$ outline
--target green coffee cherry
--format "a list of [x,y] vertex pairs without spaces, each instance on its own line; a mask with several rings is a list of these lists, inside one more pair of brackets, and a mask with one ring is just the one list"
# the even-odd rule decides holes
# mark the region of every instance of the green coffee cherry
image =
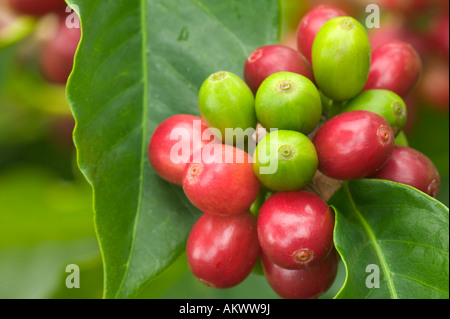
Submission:
[[328,21],[319,31],[314,41],[312,51],[312,63],[315,79],[319,89],[323,91],[325,95],[334,100],[339,101],[343,101],[351,99],[360,93],[364,87],[368,77],[371,59],[371,49],[369,39],[366,31],[362,25],[356,20],[350,17],[338,17]]
[[402,146],[409,147],[409,143],[406,134],[405,135],[404,131],[400,131],[395,138],[395,145],[400,146]]
[[226,134],[225,130],[226,128],[234,130],[239,129],[245,130],[249,128],[255,128],[257,123],[254,105],[254,97],[252,92],[246,83],[238,76],[230,72],[220,71],[209,76],[202,85],[199,94],[199,107],[202,118],[209,127],[217,128],[220,132],[223,141],[226,142],[225,138]]
[[316,172],[318,165],[318,157],[313,143],[303,134],[297,131],[283,130],[278,130],[268,133],[258,144],[253,156],[254,162],[253,167],[256,175],[263,185],[275,191],[285,191],[301,189],[309,183],[313,178]]
[[348,102],[340,111],[340,113],[358,110],[362,110],[371,111],[380,115],[385,118],[390,125],[395,135],[397,135],[403,128],[406,123],[407,117],[407,109],[405,103],[402,98],[392,91],[384,90],[370,90],[363,92],[353,99]]
[[267,192],[267,190],[265,187],[261,187],[259,192],[258,195],[255,200],[251,205],[249,209],[252,214],[256,217],[258,216],[259,212],[259,211],[261,207],[265,201],[265,197]]
[[329,119],[333,117],[338,114],[345,105],[347,101],[335,101],[324,95],[323,91],[319,91],[322,103],[322,106],[323,112],[326,116]]
[[255,108],[258,121],[267,129],[276,128],[282,130],[292,130],[307,134],[313,130],[319,122],[322,114],[322,106],[319,92],[311,80],[301,75],[289,72],[280,72],[271,75],[264,80],[257,92],[255,100]]

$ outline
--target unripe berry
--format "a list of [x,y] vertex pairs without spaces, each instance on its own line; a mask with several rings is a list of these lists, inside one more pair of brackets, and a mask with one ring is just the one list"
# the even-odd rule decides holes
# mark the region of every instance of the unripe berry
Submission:
[[317,153],[313,144],[305,135],[297,131],[281,130],[276,130],[264,136],[258,144],[254,153],[254,158],[255,162],[253,165],[254,171],[259,180],[267,187],[272,190],[281,191],[297,190],[306,186],[313,178],[316,172],[318,165]]
[[260,124],[267,129],[276,128],[280,130],[291,130],[298,131],[304,134],[308,134],[313,131],[321,119],[322,111],[322,107],[321,98],[319,92],[313,83],[307,78],[301,75],[290,72],[280,72],[271,75],[263,81],[256,95],[255,102],[255,107],[257,118]]
[[350,17],[337,17],[326,22],[322,28],[318,32],[313,44],[312,53],[312,64],[315,80],[319,88],[325,95],[334,100],[339,101],[349,100],[359,94],[363,89],[368,77],[370,67],[371,51],[369,39],[366,31],[362,25],[356,20]]
[[368,90],[363,92],[356,97],[346,103],[338,112],[341,113],[357,110],[364,110],[376,113],[386,119],[392,129],[394,134],[397,135],[402,130],[406,123],[407,119],[407,110],[406,105],[402,98],[392,91],[378,89],[376,90]]
[[207,126],[219,130],[221,135],[222,141],[228,144],[232,144],[237,141],[231,140],[226,140],[230,138],[230,130],[240,129],[244,131],[249,128],[254,129],[257,124],[254,102],[254,97],[248,85],[238,76],[230,72],[220,71],[209,76],[203,83],[200,89],[199,96],[199,107],[200,113]]
[[298,51],[302,53],[308,60],[311,64],[312,59],[311,54],[312,49],[314,40],[317,34],[324,24],[328,21],[334,18],[342,16],[348,16],[345,12],[337,8],[325,5],[321,5],[316,7],[307,13],[301,20],[297,30],[297,41]]

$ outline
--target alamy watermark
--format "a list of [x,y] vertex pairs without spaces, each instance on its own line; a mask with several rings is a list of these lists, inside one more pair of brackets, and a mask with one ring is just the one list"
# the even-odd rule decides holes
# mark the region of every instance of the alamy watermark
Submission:
[[76,5],[71,5],[71,8],[70,6],[66,6],[65,12],[68,13],[69,13],[66,18],[65,23],[67,28],[81,28],[80,20],[78,15],[77,12],[79,12],[79,7]]
[[366,6],[366,13],[370,13],[367,17],[365,21],[366,26],[368,29],[379,28],[380,28],[380,9],[378,5],[374,4],[370,4]]
[[66,277],[65,283],[66,287],[70,289],[75,288],[80,288],[80,270],[78,265],[74,264],[70,264],[66,266],[65,272],[70,274]]
[[[365,11],[368,15],[365,21],[366,27],[369,29],[380,28],[380,7],[376,4],[367,4]],[[80,28],[80,20],[78,14],[75,12],[80,12],[77,5],[72,4],[71,6],[66,6],[66,13],[70,13],[69,14],[66,19],[66,24],[67,28]]]
[[[175,164],[192,162],[193,163],[198,163],[202,162],[207,164],[219,161],[225,163],[243,163],[248,162],[255,163],[257,159],[252,156],[256,148],[257,142],[255,136],[268,132],[264,129],[248,128],[244,130],[241,128],[225,128],[225,135],[217,128],[209,128],[201,134],[202,120],[194,120],[192,128],[179,127],[172,130],[169,139],[176,142],[172,147],[170,153],[170,160]],[[276,172],[278,167],[278,160],[268,154],[274,154],[278,151],[279,146],[276,138],[270,140],[269,151],[267,155],[265,152],[258,152],[258,162],[266,164],[260,167],[260,174],[272,174]],[[214,146],[222,143],[222,141],[239,149],[246,149],[249,156],[244,156],[244,152],[238,152],[234,154],[228,152],[222,154],[223,148]],[[278,129],[269,129],[269,133]],[[201,147],[204,142],[208,142],[207,144]],[[194,153],[193,150],[201,150]]]
[[380,270],[378,265],[374,264],[368,264],[365,270],[367,274],[368,272],[369,274],[366,278],[365,284],[367,288],[371,289],[376,288],[380,288]]

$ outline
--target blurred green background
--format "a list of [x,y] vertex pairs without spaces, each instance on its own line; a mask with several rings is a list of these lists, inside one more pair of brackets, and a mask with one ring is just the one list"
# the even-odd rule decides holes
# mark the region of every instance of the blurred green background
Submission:
[[[65,98],[65,85],[51,83],[43,77],[39,64],[40,53],[49,29],[54,28],[55,18],[50,15],[39,19],[18,15],[7,7],[6,0],[0,0],[0,298],[102,298],[102,264],[93,222],[92,197],[91,189],[77,168],[76,153],[72,141],[73,120]],[[407,132],[410,146],[419,150],[431,158],[440,171],[442,182],[439,200],[449,206],[449,122],[448,107],[438,107],[418,96],[411,99],[411,119]],[[277,298],[262,276],[254,273],[238,287],[224,290],[215,290],[204,286],[195,279],[187,268],[185,256],[181,256],[169,269],[152,282],[137,298]],[[336,1],[314,1],[282,0],[281,43],[293,46],[295,41],[294,33],[300,19],[309,7],[321,3],[336,3]],[[80,268],[80,288],[69,289],[65,286],[66,268],[70,264],[77,264]],[[363,1],[349,1],[340,1],[357,17],[364,19]],[[419,30],[430,23],[437,12],[418,15],[414,22]],[[324,298],[333,297],[345,278],[345,271],[341,265],[336,283]],[[431,60],[439,58],[432,56]],[[446,61],[448,69],[448,55]]]

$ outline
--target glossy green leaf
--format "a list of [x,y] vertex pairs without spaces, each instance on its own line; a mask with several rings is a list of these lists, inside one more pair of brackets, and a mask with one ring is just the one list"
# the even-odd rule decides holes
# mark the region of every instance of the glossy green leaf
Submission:
[[346,267],[347,277],[344,285],[335,298],[418,299],[425,299],[449,298],[449,209],[438,201],[411,187],[383,180],[362,179],[344,183],[342,187],[336,192],[329,202],[336,210],[335,243]]
[[80,15],[83,35],[75,61],[75,67],[68,84],[68,99],[77,122],[75,134],[79,166],[94,188],[95,222],[104,262],[105,287],[104,298],[124,298],[134,296],[152,279],[170,265],[183,250],[188,233],[200,213],[189,204],[180,188],[166,183],[156,176],[147,159],[147,146],[153,131],[162,120],[177,113],[198,114],[198,91],[204,79],[213,72],[225,70],[242,76],[245,59],[256,47],[277,42],[278,14],[278,2],[271,0],[249,0],[230,1],[214,0],[139,0],[117,1],[70,0]]

